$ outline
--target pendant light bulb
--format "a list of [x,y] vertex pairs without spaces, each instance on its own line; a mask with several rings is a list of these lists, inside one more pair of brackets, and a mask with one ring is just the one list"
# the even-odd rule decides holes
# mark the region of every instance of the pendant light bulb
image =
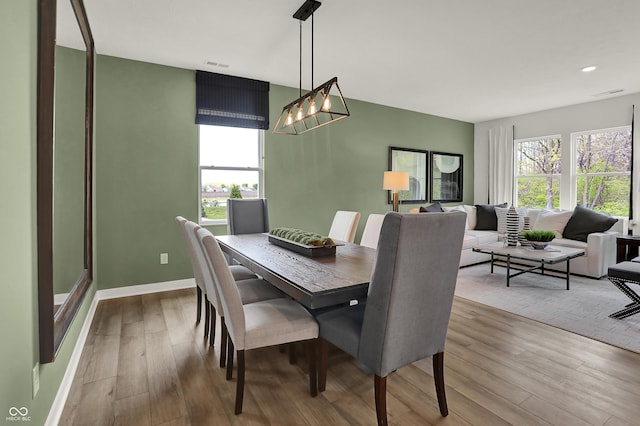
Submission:
[[326,94],[323,103],[323,110],[328,111],[330,110],[331,106],[331,102],[328,94]]
[[292,115],[290,110],[287,115],[286,122],[287,127],[293,123],[293,120]]
[[298,110],[296,114],[296,121],[299,121],[303,119],[303,114],[302,107],[300,104],[298,107]]
[[309,115],[313,115],[316,114],[317,110],[316,109],[315,100],[312,100],[310,103],[309,109],[308,112]]

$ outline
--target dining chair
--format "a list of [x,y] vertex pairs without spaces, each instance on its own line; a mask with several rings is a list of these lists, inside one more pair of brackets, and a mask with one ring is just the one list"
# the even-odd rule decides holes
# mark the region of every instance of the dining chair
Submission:
[[229,227],[229,233],[232,235],[269,232],[268,206],[267,199],[228,199],[227,204],[227,216]]
[[307,342],[307,355],[309,359],[309,384],[311,396],[317,396],[317,377],[316,354],[318,331],[318,325],[309,312],[301,305],[291,299],[283,298],[261,301],[249,304],[243,304],[242,299],[219,244],[213,235],[199,231],[199,237],[215,272],[215,282],[222,305],[229,338],[227,366],[227,381],[232,378],[234,350],[237,358],[237,375],[235,409],[235,415],[242,412],[245,375],[245,351],[253,349],[296,342]]
[[[204,280],[196,262],[197,262],[193,248],[186,233],[184,225],[187,221],[187,219],[181,216],[176,216],[175,219],[179,227],[180,232],[185,242],[196,284],[197,302],[196,324],[199,324],[201,320],[202,302],[202,296],[206,291],[204,284]],[[205,334],[206,336],[207,327],[205,324]]]
[[382,225],[384,218],[385,214],[370,214],[367,219],[363,232],[360,243],[360,245],[376,249],[378,242]]
[[330,343],[356,358],[361,366],[374,373],[375,404],[378,424],[387,425],[386,398],[386,384],[388,375],[399,368],[432,355],[436,393],[441,415],[448,416],[444,379],[444,348],[458,270],[458,266],[464,233],[466,214],[461,212],[434,213],[426,215],[402,214],[391,212],[385,215],[379,241],[366,304],[338,308],[316,315],[320,329],[319,350],[319,391],[325,391],[328,357],[328,347]]
[[[186,219],[182,224],[184,228],[188,249],[194,260],[195,270],[194,275],[197,274],[202,282],[207,301],[205,308],[205,315],[204,336],[209,335],[211,347],[215,338],[216,310],[217,296],[210,269],[199,242],[196,233],[201,227],[197,224]],[[274,297],[283,297],[283,293],[264,280],[258,279],[256,275],[246,267],[239,265],[232,265],[230,270],[234,279],[242,284],[240,285],[243,290],[243,297],[247,304],[249,303]]]
[[328,236],[333,239],[351,243],[354,241],[356,231],[360,216],[360,212],[344,211],[337,211],[334,217]]
[[[220,353],[220,368],[225,367],[226,363],[228,337],[224,313],[218,289],[215,283],[216,277],[216,271],[202,243],[202,239],[208,236],[214,238],[210,231],[197,225],[192,227],[193,234],[197,242],[199,250],[199,260],[208,290],[213,296],[208,296],[209,305],[212,321],[212,330],[215,330],[215,324],[216,314],[220,316],[221,320]],[[266,300],[286,297],[286,295],[268,282],[254,276],[254,278],[248,279],[237,279],[233,278],[241,298],[242,304],[248,304]],[[215,334],[210,334],[210,346],[214,345]],[[228,265],[228,270],[233,274],[234,268],[239,265]]]

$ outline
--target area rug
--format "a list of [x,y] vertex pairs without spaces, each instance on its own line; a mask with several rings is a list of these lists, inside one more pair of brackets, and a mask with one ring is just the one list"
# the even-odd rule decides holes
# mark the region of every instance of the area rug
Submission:
[[460,269],[455,295],[460,297],[478,302],[603,342],[640,353],[640,314],[620,320],[609,318],[608,315],[623,308],[631,301],[605,278],[598,280],[575,276],[571,276],[570,291],[566,291],[565,280],[557,278],[528,273],[511,279],[510,287],[506,287],[506,268],[496,267],[492,275],[489,264],[481,264]]

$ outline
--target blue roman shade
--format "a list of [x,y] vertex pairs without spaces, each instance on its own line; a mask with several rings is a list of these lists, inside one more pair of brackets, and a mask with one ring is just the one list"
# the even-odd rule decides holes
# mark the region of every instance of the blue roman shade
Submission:
[[269,129],[269,82],[201,71],[196,71],[196,113],[195,124],[201,124],[246,128]]

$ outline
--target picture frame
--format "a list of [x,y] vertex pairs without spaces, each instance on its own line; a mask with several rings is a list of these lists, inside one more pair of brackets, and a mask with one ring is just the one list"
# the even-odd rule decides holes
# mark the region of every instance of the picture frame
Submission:
[[[402,204],[417,204],[426,202],[428,193],[427,189],[428,179],[428,151],[417,149],[389,146],[388,165],[388,171],[400,171],[409,173],[410,189],[405,191],[399,191],[399,202]],[[392,204],[392,200],[391,191],[388,191],[388,204]]]
[[431,159],[430,164],[431,168],[430,197],[430,202],[461,202],[463,199],[463,155],[454,153],[436,152],[430,152]]

